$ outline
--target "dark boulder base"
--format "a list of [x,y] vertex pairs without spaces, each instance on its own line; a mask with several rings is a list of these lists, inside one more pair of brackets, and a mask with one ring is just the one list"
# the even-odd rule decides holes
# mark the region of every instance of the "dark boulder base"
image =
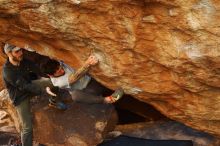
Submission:
[[114,139],[103,143],[98,145],[99,146],[193,146],[193,145],[192,141],[188,140],[154,140],[138,138],[132,137],[122,135]]

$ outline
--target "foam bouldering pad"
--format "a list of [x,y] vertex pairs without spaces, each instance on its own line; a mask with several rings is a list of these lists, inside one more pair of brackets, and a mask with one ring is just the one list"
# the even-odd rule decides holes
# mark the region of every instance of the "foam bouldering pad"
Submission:
[[192,141],[188,140],[155,140],[139,138],[131,137],[122,135],[109,141],[104,142],[98,145],[99,146],[193,146],[193,145]]

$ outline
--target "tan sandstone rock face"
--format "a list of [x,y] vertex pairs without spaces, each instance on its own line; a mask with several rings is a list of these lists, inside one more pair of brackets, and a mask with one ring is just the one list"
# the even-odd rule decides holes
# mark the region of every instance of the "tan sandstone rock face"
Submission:
[[18,130],[19,132],[20,126],[18,118],[17,113],[10,100],[9,99],[8,92],[6,90],[2,90],[0,93],[0,128],[1,126],[0,131],[5,132],[7,132],[16,133]]
[[9,42],[22,47],[26,45],[36,50],[40,53],[63,60],[76,68],[80,66],[91,53],[95,54],[99,58],[100,62],[98,66],[94,67],[91,73],[95,78],[111,89],[121,86],[130,94],[139,99],[152,105],[162,113],[168,117],[200,130],[220,136],[220,86],[219,69],[220,55],[219,40],[220,30],[219,26],[220,8],[220,1],[216,0],[98,0],[65,0],[61,1],[43,0],[26,0],[18,1],[2,0],[0,3],[0,40]]

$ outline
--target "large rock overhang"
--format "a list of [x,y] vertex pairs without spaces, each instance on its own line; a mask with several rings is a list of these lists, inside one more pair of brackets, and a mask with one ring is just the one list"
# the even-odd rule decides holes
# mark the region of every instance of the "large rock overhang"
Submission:
[[[28,46],[35,49],[38,53],[50,56],[64,61],[74,67],[78,68],[86,59],[91,53],[97,56],[100,60],[99,65],[94,67],[90,72],[96,79],[109,88],[114,89],[120,86],[124,88],[127,93],[142,101],[149,103],[169,118],[179,121],[189,126],[215,135],[220,136],[220,117],[219,88],[220,84],[219,73],[219,35],[220,31],[218,21],[220,14],[220,2],[207,0],[200,1],[188,0],[175,0],[171,2],[167,0],[122,0],[114,1],[104,0],[100,1],[96,0],[70,0],[62,1],[43,0],[17,1],[5,0],[0,2],[0,41],[7,42],[23,47]],[[0,64],[4,63],[5,58],[1,55]]]

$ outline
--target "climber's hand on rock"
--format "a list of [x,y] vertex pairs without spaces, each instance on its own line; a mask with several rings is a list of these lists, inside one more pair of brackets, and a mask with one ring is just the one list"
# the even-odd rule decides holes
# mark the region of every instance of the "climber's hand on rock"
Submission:
[[98,58],[97,58],[93,55],[89,56],[90,57],[86,60],[85,64],[88,65],[96,65],[98,62]]

